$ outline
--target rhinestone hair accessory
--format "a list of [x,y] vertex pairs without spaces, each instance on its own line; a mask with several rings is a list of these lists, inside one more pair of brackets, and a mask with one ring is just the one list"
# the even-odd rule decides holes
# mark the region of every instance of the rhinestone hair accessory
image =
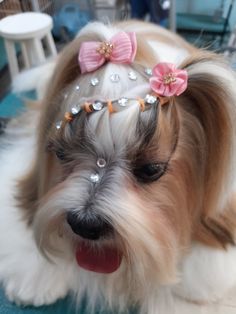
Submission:
[[100,177],[98,173],[92,173],[90,176],[90,181],[94,183],[98,183],[100,181]]
[[98,158],[97,162],[97,166],[100,168],[104,168],[106,165],[106,160],[103,158]]
[[135,57],[137,49],[137,45],[136,36],[134,32],[128,32],[130,33],[123,32],[119,32],[108,41],[100,42],[95,41],[83,42],[81,45],[79,53],[78,60],[82,74],[85,73],[94,71],[101,67],[105,62],[110,62],[120,64],[128,64],[132,63]]
[[187,86],[188,75],[186,70],[177,69],[175,65],[170,63],[159,63],[153,68],[152,72],[152,76],[149,81],[150,82],[150,86],[153,92],[155,92],[158,96],[163,97],[179,96],[181,94],[186,90]]
[[[138,99],[132,98],[122,97],[118,99],[114,100],[110,100],[104,101],[96,100],[92,102],[86,102],[79,106],[77,105],[72,107],[70,112],[65,112],[63,121],[56,122],[56,128],[58,131],[64,127],[67,123],[71,123],[80,113],[82,110],[89,114],[95,112],[100,111],[105,108],[109,111],[110,114],[120,111],[124,110],[128,106],[136,104],[140,107],[141,112],[151,109],[152,106],[157,105],[161,102],[161,98],[154,94],[148,94],[143,98],[136,98]],[[102,168],[101,164],[105,162],[100,158],[98,162],[98,167]]]
[[[90,177],[89,178],[91,182],[95,184],[99,182],[101,178],[101,175],[97,172],[95,173],[90,174]],[[100,168],[100,171],[103,167],[104,169],[107,163],[105,159],[103,158],[98,158],[96,163],[98,168]]]

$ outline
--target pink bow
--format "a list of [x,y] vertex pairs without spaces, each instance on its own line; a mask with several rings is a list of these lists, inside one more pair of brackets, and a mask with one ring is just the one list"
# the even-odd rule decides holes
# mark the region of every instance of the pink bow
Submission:
[[121,32],[112,37],[109,42],[97,42],[93,41],[87,42],[82,42],[79,54],[78,59],[80,65],[81,73],[91,72],[94,71],[100,67],[107,61],[114,63],[128,64],[132,63],[135,57],[137,48],[136,36],[134,32],[129,33]]
[[176,69],[175,65],[170,63],[159,63],[154,67],[153,72],[154,75],[150,78],[150,86],[152,90],[160,96],[166,96],[168,97],[176,95],[178,96],[184,92],[186,90],[187,86],[188,75],[186,70],[184,70]]

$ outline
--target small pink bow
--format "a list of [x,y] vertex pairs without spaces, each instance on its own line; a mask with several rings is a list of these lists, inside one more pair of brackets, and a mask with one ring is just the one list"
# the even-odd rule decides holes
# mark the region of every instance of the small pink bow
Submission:
[[81,73],[91,72],[94,71],[100,67],[107,61],[114,63],[128,64],[132,63],[135,57],[137,48],[136,36],[134,32],[129,33],[121,32],[112,37],[109,42],[95,42],[97,41],[83,42],[81,45],[79,54],[78,59],[81,71]]
[[150,86],[153,91],[160,96],[166,96],[168,97],[176,95],[178,96],[184,92],[186,90],[187,86],[188,75],[186,70],[184,70],[176,69],[175,65],[170,63],[159,63],[154,67],[153,71],[154,77],[153,75],[150,79]]

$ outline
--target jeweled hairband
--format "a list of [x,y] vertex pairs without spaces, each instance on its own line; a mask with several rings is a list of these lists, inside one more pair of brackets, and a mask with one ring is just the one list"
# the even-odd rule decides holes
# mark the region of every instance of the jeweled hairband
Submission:
[[[72,107],[70,112],[66,112],[64,116],[64,121],[70,122],[74,119],[81,109],[85,110],[87,113],[91,113],[95,111],[99,111],[106,107],[107,107],[110,113],[118,111],[116,107],[124,107],[135,101],[140,105],[141,111],[144,111],[150,108],[150,106],[158,102],[161,106],[169,101],[170,97],[177,96],[181,94],[186,90],[187,86],[188,75],[186,70],[176,69],[175,65],[170,63],[159,63],[153,68],[152,72],[153,76],[149,80],[151,89],[153,94],[147,94],[145,98],[131,99],[124,97],[117,100],[99,101],[99,100],[92,102],[85,102],[82,106],[78,106]],[[57,122],[56,126],[58,130],[63,122]]]
[[100,111],[105,108],[107,108],[110,114],[111,113],[121,111],[123,107],[124,108],[128,106],[136,104],[139,105],[141,112],[143,112],[150,109],[153,105],[155,105],[159,104],[161,100],[158,96],[150,94],[146,94],[145,98],[129,98],[123,97],[116,100],[112,100],[103,101],[97,100],[93,102],[86,102],[79,106],[76,106],[72,107],[70,111],[65,113],[64,116],[64,120],[56,123],[56,129],[60,130],[59,129],[63,126],[61,125],[72,122],[78,115],[81,111],[82,110],[89,114],[95,112]]

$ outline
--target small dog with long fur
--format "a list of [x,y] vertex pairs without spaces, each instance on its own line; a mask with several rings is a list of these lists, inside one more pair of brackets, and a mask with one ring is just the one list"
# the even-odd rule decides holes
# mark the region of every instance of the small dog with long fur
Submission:
[[235,234],[236,230],[235,175],[236,82],[235,75],[220,57],[212,53],[196,50],[176,35],[150,24],[128,22],[115,26],[109,26],[98,23],[90,24],[82,30],[77,38],[65,48],[59,57],[42,102],[40,116],[28,112],[14,125],[10,124],[1,140],[0,169],[1,176],[0,181],[1,200],[0,207],[0,280],[9,299],[17,303],[38,305],[49,304],[71,292],[75,295],[78,303],[86,295],[90,314],[95,309],[111,309],[122,313],[135,305],[141,314],[160,314],[184,313],[184,307],[178,308],[178,302],[185,302],[187,310],[191,304],[210,304],[225,296],[236,284],[236,263]]

